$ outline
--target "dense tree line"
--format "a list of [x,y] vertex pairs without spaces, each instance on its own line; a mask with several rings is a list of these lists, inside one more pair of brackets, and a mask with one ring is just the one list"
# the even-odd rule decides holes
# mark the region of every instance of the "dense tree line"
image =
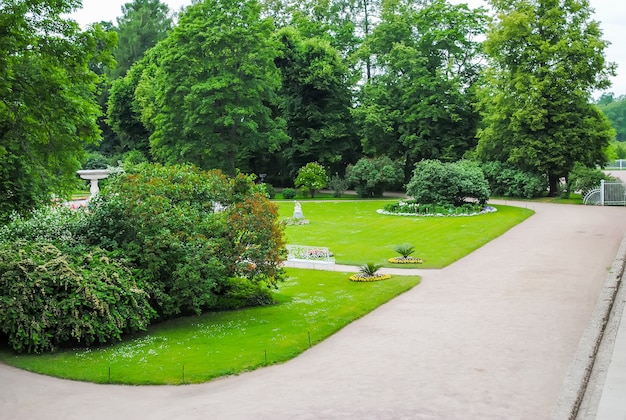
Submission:
[[82,32],[66,15],[81,5],[79,0],[7,0],[0,7],[0,187],[5,198],[0,213],[4,219],[14,209],[32,209],[54,192],[61,195],[71,190],[85,148],[105,155],[112,162],[123,160],[125,154],[161,163],[193,163],[204,169],[266,174],[265,180],[280,186],[292,186],[298,170],[309,162],[318,162],[332,175],[342,176],[362,158],[388,157],[402,170],[400,185],[408,180],[416,162],[429,158],[449,162],[464,158],[496,161],[547,178],[553,194],[558,180],[567,176],[575,164],[600,165],[606,160],[606,147],[614,134],[606,113],[621,137],[619,100],[592,104],[591,91],[607,88],[615,66],[604,59],[606,44],[587,0],[490,0],[491,11],[435,0],[307,0],[299,3],[285,0],[198,0],[175,16],[160,0],[134,0],[124,5],[116,22],[101,22]]

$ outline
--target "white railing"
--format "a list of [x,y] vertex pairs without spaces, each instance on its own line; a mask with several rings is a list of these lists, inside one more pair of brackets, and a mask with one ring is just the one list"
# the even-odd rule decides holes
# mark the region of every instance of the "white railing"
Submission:
[[335,260],[332,254],[327,247],[304,246],[300,245],[287,245],[286,247],[288,252],[287,261],[296,261],[320,263],[330,264],[334,264]]
[[584,204],[599,205],[605,206],[606,205],[613,205],[622,206],[626,205],[626,184],[619,182],[607,182],[602,179],[600,187],[589,191],[584,197],[583,200]]

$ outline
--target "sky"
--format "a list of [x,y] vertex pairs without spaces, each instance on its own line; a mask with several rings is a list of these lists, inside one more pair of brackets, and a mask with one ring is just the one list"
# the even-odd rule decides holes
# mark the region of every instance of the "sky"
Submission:
[[[596,10],[593,19],[599,21],[603,34],[603,38],[611,43],[606,52],[606,59],[618,65],[616,77],[612,78],[613,86],[606,91],[613,92],[617,96],[626,95],[626,48],[619,42],[626,38],[626,0],[590,0],[590,6]],[[73,14],[72,18],[84,27],[90,23],[102,21],[111,21],[115,23],[116,18],[121,15],[121,6],[131,0],[83,0],[83,8]],[[169,6],[170,10],[177,11],[183,6],[191,5],[191,0],[160,0]],[[452,3],[468,3],[471,7],[486,6],[486,0],[448,0]],[[597,92],[593,95],[597,97],[601,94]]]

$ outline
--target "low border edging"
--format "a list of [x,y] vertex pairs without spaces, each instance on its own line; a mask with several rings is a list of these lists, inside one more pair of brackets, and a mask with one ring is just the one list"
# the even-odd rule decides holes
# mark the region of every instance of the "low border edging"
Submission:
[[588,386],[598,351],[608,324],[615,300],[622,283],[622,278],[626,262],[626,234],[622,241],[594,309],[590,322],[585,330],[581,339],[573,361],[565,378],[555,407],[552,412],[551,419],[558,420],[568,419],[574,420],[577,416]]

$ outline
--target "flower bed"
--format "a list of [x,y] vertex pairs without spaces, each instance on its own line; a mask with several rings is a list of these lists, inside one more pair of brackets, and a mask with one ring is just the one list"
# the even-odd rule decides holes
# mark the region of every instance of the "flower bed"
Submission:
[[353,275],[348,278],[352,281],[357,282],[370,282],[383,280],[390,279],[392,275],[388,274],[374,275],[373,276],[369,275],[365,275],[361,273],[358,273]]
[[406,257],[401,256],[397,257],[390,258],[387,260],[391,263],[398,264],[419,264],[424,263],[422,259],[409,256]]
[[457,207],[450,205],[444,205],[420,204],[412,200],[402,200],[396,203],[387,204],[384,209],[377,210],[378,214],[405,216],[431,216],[441,217],[470,216],[498,211],[494,207],[481,205],[476,203],[467,203]]

